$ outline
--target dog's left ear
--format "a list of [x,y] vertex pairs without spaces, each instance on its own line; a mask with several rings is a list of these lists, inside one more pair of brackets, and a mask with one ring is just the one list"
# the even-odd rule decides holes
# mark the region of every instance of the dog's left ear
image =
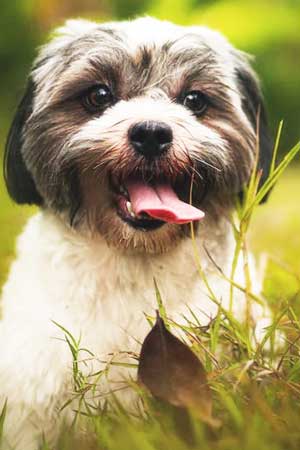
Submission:
[[[259,126],[258,134],[259,140],[259,154],[258,169],[262,169],[262,174],[260,182],[260,187],[265,182],[269,175],[272,157],[273,147],[273,141],[270,133],[265,106],[259,83],[255,74],[248,63],[244,59],[240,58],[239,64],[236,69],[236,74],[240,91],[242,96],[242,107],[256,133]],[[267,194],[262,201],[262,203],[266,201],[268,196]]]
[[16,203],[23,204],[33,204],[42,205],[42,198],[37,190],[33,179],[24,161],[23,152],[23,133],[26,122],[32,110],[32,105],[34,90],[34,83],[29,78],[24,95],[18,107],[14,118],[7,138],[4,156],[4,177],[9,195]]

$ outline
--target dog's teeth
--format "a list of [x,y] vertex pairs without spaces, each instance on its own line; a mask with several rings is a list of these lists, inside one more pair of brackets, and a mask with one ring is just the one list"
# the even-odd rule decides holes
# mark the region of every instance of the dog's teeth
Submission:
[[126,203],[127,209],[131,216],[131,217],[136,218],[136,216],[133,210],[132,211],[132,207],[131,202],[127,201]]

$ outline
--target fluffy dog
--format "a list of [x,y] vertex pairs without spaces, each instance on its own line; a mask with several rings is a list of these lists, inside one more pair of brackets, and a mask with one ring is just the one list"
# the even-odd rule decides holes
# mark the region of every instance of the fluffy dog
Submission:
[[[40,206],[40,212],[30,219],[18,241],[17,256],[3,290],[2,303],[0,377],[1,395],[8,400],[4,449],[32,450],[37,446],[42,432],[51,438],[60,407],[72,390],[71,353],[62,338],[64,333],[52,322],[59,323],[77,337],[81,334],[83,345],[101,360],[113,352],[124,350],[137,351],[148,330],[144,312],[154,314],[155,304],[153,277],[157,282],[170,316],[180,316],[187,306],[194,308],[203,323],[215,314],[217,307],[210,299],[194,262],[189,222],[193,221],[203,269],[208,280],[224,307],[228,306],[228,285],[216,276],[213,260],[228,274],[232,258],[234,241],[229,220],[236,196],[241,195],[253,168],[256,151],[256,122],[260,110],[259,144],[259,166],[263,172],[262,181],[267,176],[271,155],[271,144],[259,85],[245,55],[232,47],[222,35],[203,27],[182,27],[148,18],[128,22],[100,24],[84,21],[69,21],[39,53],[28,79],[26,91],[17,111],[8,137],[5,155],[5,177],[9,194],[18,204],[34,204]],[[234,307],[235,315],[242,318],[245,302],[241,297]],[[255,311],[257,321],[263,311]]]

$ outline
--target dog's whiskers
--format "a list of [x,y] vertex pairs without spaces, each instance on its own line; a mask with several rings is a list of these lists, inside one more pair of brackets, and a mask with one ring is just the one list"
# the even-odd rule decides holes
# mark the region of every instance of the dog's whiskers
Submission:
[[202,164],[215,170],[218,172],[222,172],[223,171],[219,168],[204,160],[203,159],[196,156],[193,157],[193,159],[198,162],[196,163]]
[[192,166],[191,169],[193,172],[193,173],[197,175],[202,182],[204,179],[204,177],[198,172],[196,168]]

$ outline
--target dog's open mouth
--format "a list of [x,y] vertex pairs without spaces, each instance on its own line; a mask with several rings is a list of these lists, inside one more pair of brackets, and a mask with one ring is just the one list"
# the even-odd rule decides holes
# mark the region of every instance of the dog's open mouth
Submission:
[[160,180],[147,182],[141,178],[133,177],[126,180],[116,188],[116,183],[113,184],[114,190],[117,194],[117,210],[119,217],[133,227],[145,231],[155,230],[166,223],[183,224],[201,220],[204,216],[204,212],[188,203],[181,200],[170,182]]

